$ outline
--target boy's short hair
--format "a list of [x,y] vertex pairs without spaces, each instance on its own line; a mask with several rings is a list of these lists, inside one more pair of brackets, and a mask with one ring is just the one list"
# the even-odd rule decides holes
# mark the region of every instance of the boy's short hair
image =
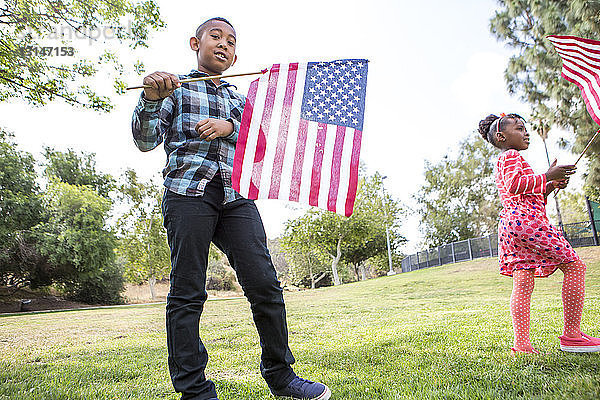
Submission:
[[219,21],[224,22],[230,26],[234,31],[235,33],[235,29],[231,23],[226,19],[222,17],[212,17],[214,18],[210,18],[204,22],[200,25],[198,27],[196,30],[195,37],[200,38],[202,34],[204,29],[205,29],[207,24],[212,21]]

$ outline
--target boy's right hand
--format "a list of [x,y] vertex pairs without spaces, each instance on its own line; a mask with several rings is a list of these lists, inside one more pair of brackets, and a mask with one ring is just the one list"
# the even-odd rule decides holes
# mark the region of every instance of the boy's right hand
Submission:
[[548,181],[563,180],[568,178],[568,177],[576,172],[576,165],[557,165],[557,160],[555,159],[548,170],[545,174]]
[[179,88],[181,85],[177,76],[166,72],[157,71],[146,76],[143,81],[143,85],[150,85],[152,88],[144,88],[144,98],[148,100],[155,101],[163,99],[171,95],[175,89]]

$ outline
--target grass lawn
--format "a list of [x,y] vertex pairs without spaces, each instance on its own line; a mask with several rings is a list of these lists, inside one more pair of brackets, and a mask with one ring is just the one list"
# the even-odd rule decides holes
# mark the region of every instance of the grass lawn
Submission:
[[[335,287],[286,294],[291,347],[297,360],[295,369],[299,375],[324,382],[331,387],[334,399],[600,399],[600,354],[564,354],[559,349],[557,337],[562,331],[562,310],[560,292],[562,273],[558,272],[548,279],[537,280],[532,305],[532,342],[544,355],[512,358],[509,354],[512,338],[508,304],[512,280],[498,274],[496,259],[481,259]],[[166,346],[163,305],[154,305],[1,317],[0,322],[0,399],[178,399],[170,384],[166,363]],[[211,356],[207,374],[218,386],[220,400],[272,399],[258,369],[260,349],[248,305],[244,300],[220,300],[207,303],[201,323],[201,335]],[[584,248],[577,251],[588,264],[587,293],[582,329],[593,336],[600,336],[600,248]]]

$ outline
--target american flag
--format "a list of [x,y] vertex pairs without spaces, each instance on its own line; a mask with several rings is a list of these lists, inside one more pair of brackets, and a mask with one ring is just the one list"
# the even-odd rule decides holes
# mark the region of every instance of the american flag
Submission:
[[252,199],[282,199],[315,206],[347,216],[352,214],[357,191],[359,158],[362,134],[367,80],[368,62],[362,59],[346,59],[327,62],[274,64],[267,73],[251,83],[244,110],[234,158],[232,181],[233,188],[243,196]]
[[570,36],[563,36],[553,35],[548,37],[563,60],[562,76],[569,81],[577,85],[581,91],[588,111],[596,123],[600,124],[600,41],[593,40]]

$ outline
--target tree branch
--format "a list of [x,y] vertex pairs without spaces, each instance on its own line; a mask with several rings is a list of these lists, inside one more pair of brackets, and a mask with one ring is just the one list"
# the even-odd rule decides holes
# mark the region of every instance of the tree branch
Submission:
[[[45,87],[40,85],[39,88],[53,95],[55,95],[64,99],[68,102],[73,103],[79,104],[80,105],[85,106],[85,103],[83,103],[75,99],[68,97],[57,92],[51,90]],[[13,80],[0,75],[0,79],[15,85],[31,91],[35,91],[35,89],[28,86],[20,83]]]
[[534,26],[534,23],[532,18],[529,12],[529,10],[524,10],[524,12],[525,18],[527,22],[527,26],[525,30],[532,30]]
[[326,271],[322,273],[318,278],[314,279],[314,282],[315,284],[324,278],[328,275],[330,271]]

